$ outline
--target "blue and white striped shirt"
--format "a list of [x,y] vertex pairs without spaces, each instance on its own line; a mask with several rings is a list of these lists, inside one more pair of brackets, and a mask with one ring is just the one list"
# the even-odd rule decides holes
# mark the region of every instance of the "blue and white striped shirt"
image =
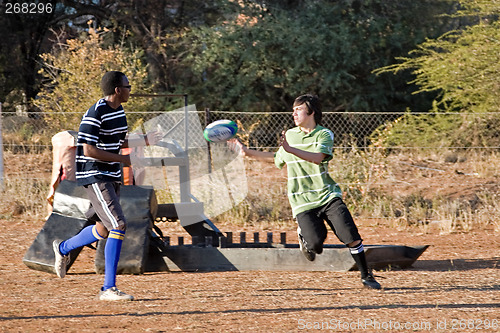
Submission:
[[78,185],[88,185],[100,181],[121,181],[121,166],[119,162],[109,162],[97,160],[93,158],[85,156],[83,152],[83,144],[89,144],[103,150],[118,154],[124,142],[128,129],[126,117],[122,105],[115,109],[111,108],[104,99],[100,99],[96,104],[89,108],[83,117],[80,124],[77,142],[76,161],[76,176]]

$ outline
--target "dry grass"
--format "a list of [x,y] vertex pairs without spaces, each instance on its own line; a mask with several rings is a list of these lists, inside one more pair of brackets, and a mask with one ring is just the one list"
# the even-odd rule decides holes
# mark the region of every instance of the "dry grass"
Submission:
[[45,217],[47,213],[47,207],[46,198],[49,188],[52,156],[50,151],[46,150],[40,153],[17,154],[8,151],[4,152],[4,169],[5,167],[3,186],[1,193],[0,208],[0,216],[3,218],[22,218],[28,220],[39,220]]
[[[466,232],[479,228],[493,227],[496,232],[500,232],[500,188],[497,184],[500,156],[496,154],[463,153],[450,159],[450,153],[434,154],[392,154],[387,156],[376,150],[369,152],[354,150],[337,152],[330,164],[332,177],[340,182],[345,194],[345,200],[356,218],[369,218],[385,219],[395,228],[419,227],[424,232],[435,226],[443,233]],[[286,171],[275,168],[273,164],[251,161],[245,160],[248,195],[240,204],[214,218],[215,223],[227,223],[241,227],[250,227],[265,230],[294,225],[286,194]],[[51,151],[45,151],[39,154],[15,154],[7,151],[4,156],[5,164],[4,188],[1,194],[0,217],[30,220],[42,220],[46,215],[46,196],[50,179],[51,163]],[[158,195],[165,199],[165,193],[159,190]]]

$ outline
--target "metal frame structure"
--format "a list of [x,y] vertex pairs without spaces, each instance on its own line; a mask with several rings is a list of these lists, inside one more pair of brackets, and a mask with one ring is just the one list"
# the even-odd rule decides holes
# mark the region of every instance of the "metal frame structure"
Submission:
[[172,127],[172,128],[165,136],[180,125],[183,120],[184,124],[184,150],[181,146],[161,142],[157,145],[169,149],[174,155],[174,157],[147,158],[150,165],[166,167],[167,166],[178,166],[179,170],[180,190],[180,202],[169,204],[158,204],[157,216],[169,219],[178,219],[186,231],[193,237],[211,237],[213,245],[217,245],[222,234],[218,228],[205,216],[203,208],[203,203],[193,196],[191,192],[190,181],[189,142],[189,125],[188,94],[133,94],[132,97],[183,97],[184,101],[184,118]]

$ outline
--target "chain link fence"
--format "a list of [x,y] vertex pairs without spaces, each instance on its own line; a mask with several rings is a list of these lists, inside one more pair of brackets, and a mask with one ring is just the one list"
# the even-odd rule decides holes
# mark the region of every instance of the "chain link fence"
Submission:
[[[408,123],[404,133],[399,133],[399,138],[407,136],[404,145],[389,141],[387,148],[412,150],[425,149],[432,149],[436,151],[457,150],[471,150],[496,151],[500,145],[500,113],[411,113],[412,119],[420,119],[412,124]],[[252,112],[214,111],[208,110],[196,111],[193,106],[189,106],[188,137],[193,137],[191,145],[200,146],[199,134],[208,123],[221,119],[229,119],[238,122],[238,137],[251,148],[270,150],[277,149],[280,134],[285,130],[294,127],[292,112]],[[359,149],[374,148],[373,135],[376,129],[390,131],[394,123],[408,121],[410,113],[394,112],[323,112],[322,125],[332,130],[335,135],[335,148],[348,149],[355,147]],[[78,123],[68,124],[55,128],[50,119],[42,113],[30,113],[2,112],[1,126],[3,151],[16,154],[39,153],[51,149],[51,137],[59,132],[66,130],[77,130]],[[183,124],[184,112],[183,108],[168,112],[163,111],[135,112],[126,111],[130,130],[144,132],[156,129],[143,127],[154,117],[159,127],[175,130],[176,136],[180,141],[184,141],[184,133],[186,128]],[[445,129],[457,138],[443,143],[437,142],[432,138],[441,138],[440,131]],[[63,112],[68,119],[81,119],[82,113]],[[436,119],[452,125],[436,127]],[[408,140],[410,134],[416,136],[420,135],[422,140]],[[445,126],[458,126],[454,131]]]
[[[379,143],[373,141],[382,139],[374,134],[389,135],[393,139],[384,142],[384,148],[409,150],[432,149],[436,151],[457,150],[469,150],[496,151],[500,145],[500,112],[482,113],[460,113],[456,112],[438,113],[378,112],[324,112],[321,125],[332,130],[335,136],[334,148],[345,149],[364,149],[381,147]],[[247,112],[207,111],[205,117],[207,123],[221,119],[229,119],[238,122],[239,128],[239,135],[251,148],[276,149],[281,132],[294,126],[292,112]]]
[[[500,113],[429,113],[413,114],[398,112],[324,112],[322,125],[332,130],[335,134],[334,149],[339,150],[350,150],[354,148],[360,150],[379,148],[387,149],[391,151],[405,151],[409,154],[426,148],[430,154],[462,151],[467,152],[475,151],[495,153],[500,145]],[[130,130],[144,132],[157,129],[144,127],[149,123],[168,131],[185,147],[185,139],[190,140],[189,147],[199,147],[205,144],[204,139],[200,141],[202,129],[209,123],[221,119],[230,119],[236,121],[239,127],[238,134],[241,141],[250,147],[260,149],[273,151],[278,147],[279,137],[281,132],[294,126],[292,112],[249,112],[215,111],[210,110],[198,111],[192,105],[187,108],[189,116],[188,126],[183,125],[184,108],[167,112],[163,111],[137,112],[126,111]],[[73,119],[73,123],[66,124],[65,128],[56,128],[51,120],[54,116],[48,117],[43,113],[2,112],[2,150],[9,154],[42,154],[51,151],[51,137],[62,130],[76,130],[82,113],[63,112],[68,119]],[[399,139],[403,138],[404,144],[396,142],[384,142],[383,146],[373,141],[375,131],[395,132],[393,125],[398,123],[407,122],[402,132],[396,135]],[[24,178],[37,178],[38,171],[25,165],[29,171],[21,170],[14,176]],[[440,127],[436,126],[437,121],[453,124]],[[457,126],[455,130],[446,129],[446,126]],[[444,136],[438,132],[444,129],[448,130]],[[450,136],[457,136],[451,141]],[[9,165],[8,159],[3,163]],[[11,173],[16,171],[9,167]]]
[[[354,145],[361,150],[373,146],[372,135],[376,129],[408,116],[422,117],[416,127],[429,126],[425,131],[425,136],[432,136],[439,137],[439,131],[443,128],[432,128],[434,120],[438,118],[453,125],[457,125],[456,131],[465,130],[464,123],[470,132],[455,132],[458,136],[462,136],[463,145],[426,147],[418,146],[417,142],[403,147],[392,143],[391,148],[402,148],[417,149],[421,148],[450,149],[496,149],[500,144],[500,113],[415,113],[391,112],[323,112],[322,126],[329,128],[335,133],[335,148],[350,148]],[[270,149],[277,148],[279,135],[282,131],[294,127],[292,112],[247,112],[225,111],[194,111],[193,106],[189,106],[189,118],[188,133],[202,130],[208,123],[221,119],[229,119],[237,122],[239,126],[238,135],[252,148]],[[3,149],[16,153],[39,152],[51,148],[51,137],[60,131],[69,130],[77,130],[78,123],[70,124],[56,129],[43,113],[30,113],[2,112],[2,127]],[[126,111],[130,130],[140,130],[145,131],[154,129],[144,128],[144,124],[156,117],[164,128],[175,127],[177,132],[184,130],[183,119],[183,108],[168,112],[163,111],[135,112]],[[83,113],[69,112],[63,112],[67,118],[80,119]],[[416,132],[423,133],[423,128],[412,128]]]
[[[493,206],[496,201],[494,193],[499,193],[497,169],[500,165],[499,151],[500,143],[500,113],[433,113],[369,112],[324,112],[322,125],[332,130],[335,135],[335,158],[330,164],[332,177],[339,182],[354,213],[361,214],[361,210],[375,201],[380,202],[376,212],[370,211],[371,217],[382,217],[409,216],[409,206],[428,212],[433,204],[428,202],[429,193],[457,198],[467,197],[470,202],[467,209],[473,209],[476,201],[489,201]],[[188,139],[188,148],[205,149],[207,144],[202,137],[203,128],[209,123],[221,119],[230,119],[237,122],[239,127],[238,135],[240,140],[251,148],[273,151],[277,148],[281,131],[294,127],[292,112],[243,112],[199,110],[189,105],[187,128],[184,122],[184,107],[174,111],[126,112],[130,130],[143,132],[160,129],[169,132],[170,137],[184,147]],[[77,119],[62,128],[56,125],[43,113],[2,112],[1,121],[2,146],[5,180],[36,185],[41,192],[27,201],[42,200],[49,181],[51,170],[52,135],[64,130],[76,130],[82,113],[65,113],[68,119]],[[275,180],[280,194],[285,196],[286,178]],[[20,187],[18,191],[32,191],[27,187]],[[270,201],[272,198],[254,198]],[[379,143],[380,136],[386,141]],[[376,137],[374,133],[384,134]]]
[[[279,137],[282,131],[286,130],[295,126],[293,121],[292,112],[241,112],[219,111],[208,111],[207,121],[209,122],[221,119],[230,119],[238,122],[239,128],[239,135],[250,147],[273,150],[277,148]],[[351,112],[324,112],[321,125],[330,129],[335,133],[335,144],[337,148],[346,148],[345,145],[354,143],[358,148],[367,148],[370,144],[370,136],[376,128],[385,123],[401,117],[403,113],[386,112],[382,113],[376,112],[371,113],[365,112],[361,113]]]

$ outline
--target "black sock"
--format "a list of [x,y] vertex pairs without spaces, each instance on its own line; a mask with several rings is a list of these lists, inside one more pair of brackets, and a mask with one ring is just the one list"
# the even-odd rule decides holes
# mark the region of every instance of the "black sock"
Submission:
[[363,245],[361,242],[360,244],[355,247],[349,247],[350,252],[361,274],[361,278],[366,278],[369,274],[368,264],[367,263]]

